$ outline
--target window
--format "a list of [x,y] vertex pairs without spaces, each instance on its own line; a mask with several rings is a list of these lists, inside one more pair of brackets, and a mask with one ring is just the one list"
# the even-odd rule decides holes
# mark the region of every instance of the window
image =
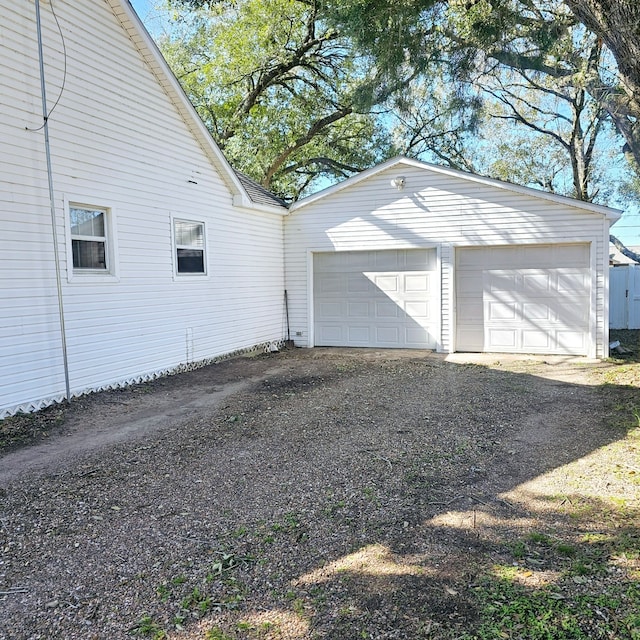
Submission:
[[174,219],[174,236],[176,252],[176,268],[177,274],[206,274],[205,261],[205,236],[204,223]]
[[98,270],[103,272],[108,270],[107,225],[107,210],[98,208],[71,204],[69,208],[73,265],[73,270]]

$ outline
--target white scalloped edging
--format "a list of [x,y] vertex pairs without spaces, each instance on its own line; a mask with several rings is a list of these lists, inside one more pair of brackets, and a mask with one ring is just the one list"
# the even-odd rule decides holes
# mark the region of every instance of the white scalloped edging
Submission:
[[[285,345],[285,340],[278,340],[261,343],[253,346],[239,349],[214,357],[205,359],[190,363],[184,363],[171,368],[163,369],[116,381],[102,386],[86,388],[72,393],[73,398],[93,393],[125,388],[132,385],[151,381],[163,377],[191,371],[236,357],[256,353],[270,353],[281,350]],[[31,401],[17,405],[0,409],[0,419],[21,413],[31,413],[65,401],[65,394],[57,394],[46,398]]]

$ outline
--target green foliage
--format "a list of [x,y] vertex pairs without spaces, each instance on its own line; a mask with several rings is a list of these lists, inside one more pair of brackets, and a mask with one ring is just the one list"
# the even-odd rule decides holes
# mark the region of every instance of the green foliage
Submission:
[[627,583],[611,588],[600,594],[591,593],[577,594],[568,599],[558,588],[528,589],[505,577],[486,581],[475,591],[481,606],[481,623],[475,633],[465,637],[486,640],[503,637],[508,638],[525,637],[529,640],[587,640],[591,638],[612,637],[634,639],[639,637],[638,616],[635,612],[640,604],[640,590],[637,584]]
[[322,179],[347,176],[380,160],[393,151],[374,115],[356,105],[357,88],[367,77],[366,65],[353,55],[348,43],[324,19],[317,6],[298,0],[244,0],[236,3],[219,2],[191,12],[181,11],[175,28],[160,41],[160,47],[209,129],[233,165],[279,195],[295,198],[321,183]]
[[[624,83],[620,83],[619,53],[599,25],[587,19],[579,9],[584,0],[322,0],[167,0],[177,20],[175,28],[159,44],[210,130],[234,166],[289,201],[398,153],[582,199],[627,204],[635,190],[628,175],[637,168],[622,159],[640,155],[640,106],[627,99],[628,64]],[[610,24],[627,14],[611,14]],[[627,13],[632,17],[639,11],[631,6]]]
[[233,640],[231,636],[227,635],[220,627],[216,626],[206,631],[205,636],[204,635],[205,640]]
[[165,631],[155,622],[151,616],[144,615],[134,627],[131,631],[136,635],[154,639],[155,640],[163,640],[168,637]]

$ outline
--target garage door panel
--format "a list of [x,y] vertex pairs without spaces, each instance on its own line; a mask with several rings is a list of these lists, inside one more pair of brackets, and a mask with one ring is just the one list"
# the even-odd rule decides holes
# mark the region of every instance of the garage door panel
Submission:
[[458,250],[456,262],[456,337],[458,350],[586,354],[589,342],[590,320],[590,290],[591,282],[589,245],[546,245],[523,247],[479,248]]
[[516,348],[517,344],[517,329],[490,329],[487,331],[489,343],[496,349],[508,349],[510,350]]
[[437,258],[435,249],[427,250],[411,250],[314,254],[314,321],[315,343],[319,346],[362,346],[435,348],[439,329],[438,302],[440,294],[436,269]]
[[487,306],[487,312],[488,320],[492,321],[509,320],[515,320],[518,316],[518,304],[515,302],[490,302]]
[[319,329],[319,334],[317,337],[322,343],[335,344],[342,344],[345,340],[343,335],[342,326],[338,325],[322,324]]
[[409,274],[403,274],[404,284],[404,291],[409,294],[412,293],[426,294],[430,292],[431,288],[430,283],[431,278],[424,274],[419,275]]
[[568,331],[558,331],[556,334],[557,343],[566,349],[586,349],[586,343],[584,337],[578,335],[574,332]]
[[478,297],[482,300],[482,271],[478,272],[476,271],[468,272],[462,272],[458,271],[458,275],[456,285],[457,292],[460,296],[461,300],[465,300],[471,297]]
[[368,295],[373,291],[374,287],[370,281],[362,274],[347,274],[346,279],[342,273],[334,277],[339,278],[346,282],[346,286],[343,286],[339,293],[345,293],[349,295],[358,294],[363,294]]
[[388,346],[397,347],[400,345],[400,329],[395,326],[375,326],[375,339],[378,344],[383,344]]
[[555,252],[554,259],[554,266],[559,267],[579,267],[587,265],[590,263],[590,249],[588,244],[577,244],[575,245],[563,245]]
[[[522,279],[522,286],[517,288],[522,290],[526,293],[530,294],[549,293],[553,291],[553,286],[552,277],[556,274],[549,273],[523,273],[521,277]],[[519,283],[517,278],[516,278],[517,285]]]
[[376,287],[381,291],[385,293],[397,293],[399,290],[399,277],[395,275],[378,275],[372,274],[371,277]]
[[[355,325],[349,325],[347,332],[347,343],[356,344],[368,344],[370,340],[370,330],[369,326]],[[337,346],[343,346],[342,344]]]
[[407,301],[404,306],[406,314],[418,322],[421,320],[435,320],[435,319],[431,310],[431,306],[428,301]]
[[386,252],[371,252],[372,260],[370,266],[376,270],[381,271],[387,270],[390,271],[395,271],[405,266],[399,262],[403,262],[397,251],[388,251]]
[[[349,318],[368,318],[370,311],[370,306],[368,302],[364,301],[365,302],[347,302],[347,314]],[[342,315],[337,315],[333,317],[335,317],[338,319],[342,317]],[[340,305],[341,308],[344,305]]]
[[319,316],[324,320],[329,320],[341,318],[344,314],[344,304],[340,302],[323,302],[318,305],[317,312]]
[[572,294],[576,291],[585,290],[588,285],[588,274],[583,270],[578,270],[574,271],[564,272],[558,275],[558,279],[557,290],[563,293]]
[[459,322],[458,321],[459,326],[464,326],[466,323],[462,320],[468,320],[475,321],[471,324],[475,324],[476,318],[479,322],[480,326],[482,326],[483,311],[483,307],[482,296],[478,300],[466,301],[457,303],[457,314]]
[[[516,275],[511,273],[506,273],[494,271],[488,275],[487,285],[491,291],[515,291],[518,286]],[[473,283],[476,287],[480,281],[482,282],[482,275]]]
[[432,340],[429,332],[427,328],[419,327],[409,327],[405,329],[405,343],[409,345],[418,344],[423,344]]
[[401,314],[403,314],[403,310],[398,307],[398,305],[392,302],[384,301],[375,301],[375,318],[381,319],[396,318],[400,317]]
[[537,351],[541,349],[547,350],[552,348],[551,334],[550,331],[536,330],[522,330],[522,345],[525,350]]
[[553,321],[554,316],[549,305],[543,302],[537,302],[526,302],[522,304],[522,317],[529,320],[544,321]]
[[332,294],[341,295],[346,292],[346,287],[343,279],[336,275],[329,274],[327,277],[320,282],[318,292],[322,294]]

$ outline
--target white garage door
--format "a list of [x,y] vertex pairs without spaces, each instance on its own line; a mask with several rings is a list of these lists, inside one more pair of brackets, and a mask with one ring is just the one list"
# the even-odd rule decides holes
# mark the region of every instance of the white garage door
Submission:
[[473,248],[458,249],[456,253],[456,351],[562,354],[587,355],[590,342],[590,287],[591,283],[589,245],[585,244],[566,245],[539,245],[519,247]]
[[439,335],[439,285],[437,275],[436,250],[408,250],[318,253],[314,254],[314,341],[316,346],[343,346],[434,349]]

